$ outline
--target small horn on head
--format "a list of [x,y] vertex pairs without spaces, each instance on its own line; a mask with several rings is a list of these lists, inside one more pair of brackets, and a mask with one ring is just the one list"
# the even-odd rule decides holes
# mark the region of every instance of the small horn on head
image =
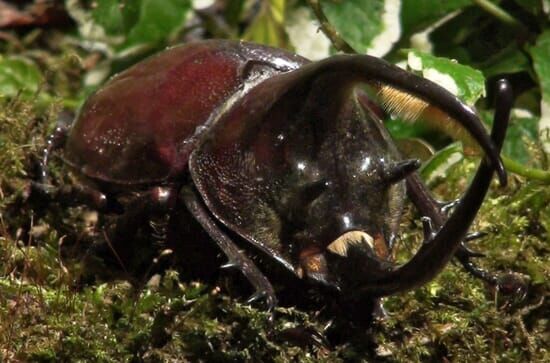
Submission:
[[383,179],[387,184],[393,184],[398,182],[404,179],[410,174],[418,169],[421,165],[420,161],[416,159],[410,159],[391,164],[385,168]]

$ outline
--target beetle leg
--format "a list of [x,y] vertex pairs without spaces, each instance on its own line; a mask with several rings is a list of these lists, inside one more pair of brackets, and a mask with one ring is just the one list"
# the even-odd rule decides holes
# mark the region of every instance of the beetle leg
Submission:
[[176,202],[177,188],[168,186],[169,187],[155,187],[141,194],[126,205],[124,214],[120,216],[117,222],[115,235],[118,237],[127,236],[128,231],[137,230],[136,226],[140,226],[147,222],[150,217],[157,215],[164,215],[174,208]]
[[109,213],[122,213],[122,207],[115,199],[108,196],[92,186],[84,184],[76,185],[67,185],[60,187],[38,182],[31,181],[29,187],[29,192],[25,199],[39,201],[42,203],[57,203],[64,207],[70,207],[84,204],[91,208],[100,212]]
[[49,159],[53,151],[57,150],[63,146],[67,137],[70,125],[73,119],[72,113],[68,112],[62,112],[58,118],[56,127],[52,133],[48,136],[47,140],[47,144],[43,151],[42,158],[40,166],[40,183],[44,185],[50,185],[49,179],[48,164]]
[[273,287],[269,281],[257,267],[235,244],[220,228],[206,210],[197,194],[190,188],[184,188],[181,193],[182,198],[188,210],[202,226],[227,257],[229,261],[225,266],[233,266],[238,267],[255,289],[255,292],[248,301],[251,302],[264,297],[269,311],[273,310],[277,303],[277,299]]
[[[441,204],[434,198],[420,179],[418,172],[407,177],[407,194],[413,203],[423,215],[429,218],[432,224],[431,229],[439,229],[444,223],[446,219],[446,212],[441,208]],[[458,248],[455,254],[456,259],[460,262],[464,269],[470,274],[487,282],[492,283],[496,282],[496,277],[492,274],[476,266],[471,260],[472,257],[481,257],[479,253],[471,250],[464,243],[473,239],[481,237],[479,233],[475,232],[466,236]]]
[[153,231],[151,237],[157,241],[162,241],[166,238],[165,234],[167,225],[167,217],[171,210],[175,207],[178,189],[174,186],[163,186],[159,187],[154,187],[142,193],[125,203],[123,215],[117,216],[113,226],[109,229],[105,236],[109,249],[123,269],[126,269],[125,263],[129,262],[133,262],[133,258],[136,254],[135,236],[141,226],[149,224]]

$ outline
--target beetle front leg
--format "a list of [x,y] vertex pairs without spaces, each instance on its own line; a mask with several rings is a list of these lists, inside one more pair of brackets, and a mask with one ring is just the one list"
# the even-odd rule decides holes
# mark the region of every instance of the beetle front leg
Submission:
[[225,266],[238,268],[245,276],[255,289],[255,292],[248,301],[249,303],[261,298],[265,298],[269,312],[273,310],[277,303],[277,299],[273,287],[269,281],[257,267],[236,245],[220,228],[207,211],[196,192],[190,188],[187,187],[182,190],[181,195],[184,203],[189,211],[221,249],[228,258],[228,262]]

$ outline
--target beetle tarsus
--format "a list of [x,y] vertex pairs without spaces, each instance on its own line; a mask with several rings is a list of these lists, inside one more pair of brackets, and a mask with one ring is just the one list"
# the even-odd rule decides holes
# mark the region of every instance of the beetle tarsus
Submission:
[[464,242],[461,245],[461,250],[469,257],[467,258],[478,257],[486,257],[486,255],[480,252],[475,251],[466,246]]
[[91,200],[88,205],[101,202],[101,206],[96,204],[95,208],[104,212],[119,214],[116,218],[113,228],[110,228],[106,236],[106,240],[117,259],[127,263],[136,255],[134,245],[131,243],[139,230],[140,226],[148,225],[152,230],[152,237],[158,242],[163,243],[166,239],[168,221],[170,212],[173,206],[173,195],[177,193],[176,187],[163,187],[163,193],[159,193],[159,187],[153,187],[146,191],[142,192],[127,203],[124,209],[115,198],[105,195],[94,189],[88,188],[86,192]]
[[[460,198],[448,203],[437,201],[421,182],[419,176],[415,173],[407,178],[407,192],[409,197],[421,213],[429,217],[433,225],[439,228],[445,221],[447,212],[451,209],[455,207],[457,202],[460,202]],[[468,248],[465,243],[485,236],[486,232],[473,232],[466,235],[455,254],[455,256],[465,270],[477,278],[481,278],[486,281],[493,281],[493,279],[484,278],[490,274],[478,268],[470,260],[470,258],[477,257],[483,257],[483,255]]]
[[474,232],[473,232],[466,235],[463,242],[465,243],[478,239],[482,238],[488,235],[486,232],[478,231]]
[[477,266],[472,262],[468,260],[467,262],[461,262],[464,269],[471,275],[475,277],[484,281],[490,285],[497,285],[497,277],[495,274],[481,268]]

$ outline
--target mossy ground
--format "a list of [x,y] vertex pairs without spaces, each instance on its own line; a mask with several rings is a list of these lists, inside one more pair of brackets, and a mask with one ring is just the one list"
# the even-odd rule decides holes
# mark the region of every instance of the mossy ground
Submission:
[[[435,281],[413,292],[388,298],[384,304],[390,315],[362,335],[329,349],[310,345],[296,346],[279,337],[290,327],[305,326],[321,331],[327,320],[317,315],[317,310],[289,306],[278,308],[273,326],[264,310],[243,304],[245,297],[234,296],[223,284],[183,280],[171,267],[154,275],[146,274],[131,282],[117,278],[117,272],[98,274],[102,261],[89,247],[102,238],[96,227],[95,215],[83,207],[68,208],[27,200],[29,181],[37,176],[36,166],[47,134],[53,127],[66,95],[76,92],[81,66],[67,55],[67,49],[47,53],[41,65],[49,76],[43,89],[33,97],[0,100],[0,360],[53,362],[68,361],[110,362],[117,361],[153,362],[170,361],[306,361],[376,361],[535,362],[550,361],[549,302],[550,190],[549,186],[512,177],[509,187],[499,188],[495,183],[472,229],[489,233],[482,239],[472,243],[472,248],[487,254],[478,261],[487,270],[518,273],[528,280],[525,298],[503,296],[469,275],[459,266],[449,265]],[[465,161],[435,187],[440,196],[449,199],[460,194],[474,169],[474,161]],[[420,242],[420,231],[412,211],[404,219],[400,245],[405,256]],[[59,183],[72,183],[59,159],[52,162],[52,178]],[[92,270],[90,259],[100,267]],[[544,155],[534,152],[535,157],[544,159]],[[46,91],[47,99],[39,95]]]

